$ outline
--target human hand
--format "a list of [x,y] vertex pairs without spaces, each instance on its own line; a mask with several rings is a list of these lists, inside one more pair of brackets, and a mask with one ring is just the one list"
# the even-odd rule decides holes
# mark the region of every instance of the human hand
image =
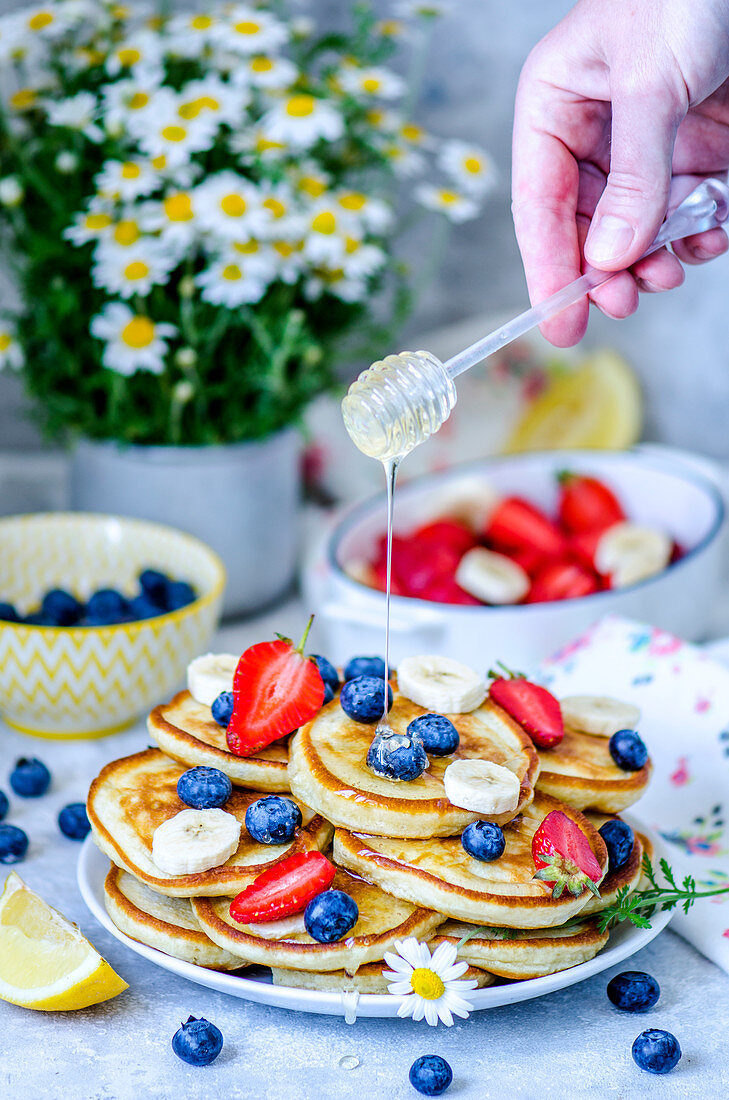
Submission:
[[[622,272],[589,296],[606,315],[616,318],[628,317],[638,306],[638,291],[670,290],[684,281],[682,263],[699,264],[726,252],[729,242],[723,229],[713,229],[675,243],[672,254],[665,249],[639,260],[654,238],[669,206],[681,200],[702,177],[724,174],[729,167],[729,0],[582,0],[534,49],[523,68],[516,99],[513,144],[513,217],[532,302],[537,303],[578,276],[583,269],[582,253],[592,266]],[[586,298],[542,326],[542,332],[555,346],[571,346],[584,336],[590,307]]]

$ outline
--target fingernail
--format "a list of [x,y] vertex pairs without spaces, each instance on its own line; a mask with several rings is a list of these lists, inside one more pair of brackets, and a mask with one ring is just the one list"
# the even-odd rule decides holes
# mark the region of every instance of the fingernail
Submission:
[[603,263],[617,259],[629,248],[634,236],[634,228],[622,218],[607,214],[600,217],[597,225],[592,228],[585,250],[588,260],[593,263]]

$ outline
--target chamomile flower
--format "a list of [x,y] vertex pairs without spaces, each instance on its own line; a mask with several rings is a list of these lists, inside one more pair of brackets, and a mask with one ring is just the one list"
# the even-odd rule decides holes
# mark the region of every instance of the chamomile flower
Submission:
[[247,179],[233,172],[225,171],[209,176],[195,190],[195,200],[201,226],[205,230],[223,239],[234,240],[244,239],[264,229],[268,219],[268,212],[262,209],[258,191]]
[[408,143],[393,140],[385,142],[380,148],[383,154],[389,161],[395,174],[402,178],[408,178],[419,174],[424,170],[426,162],[421,152]]
[[254,163],[258,160],[267,163],[273,163],[278,162],[289,155],[289,146],[284,142],[271,141],[261,129],[254,127],[249,127],[241,131],[232,134],[229,141],[232,151],[240,156],[241,163],[247,164]]
[[22,27],[29,36],[48,37],[65,33],[72,25],[74,20],[68,18],[69,13],[68,8],[65,13],[57,4],[51,2],[40,7],[24,10],[21,15]]
[[232,74],[233,82],[256,88],[268,90],[281,90],[289,88],[295,83],[299,75],[299,71],[294,63],[283,57],[278,57],[265,54],[258,54],[242,59]]
[[104,138],[104,132],[95,120],[98,112],[98,104],[94,93],[81,91],[72,97],[56,101],[50,101],[46,103],[48,119],[52,125],[77,130],[94,143],[101,142]]
[[7,101],[8,106],[12,112],[22,113],[34,110],[41,105],[41,89],[30,86],[24,86],[11,93]]
[[0,370],[7,368],[17,371],[23,367],[25,360],[23,351],[15,336],[13,329],[6,322],[0,322]]
[[391,207],[381,199],[371,198],[359,191],[352,190],[339,192],[334,196],[337,205],[348,214],[360,218],[365,227],[375,233],[384,233],[392,226],[394,214]]
[[123,298],[130,298],[136,295],[144,297],[150,292],[153,286],[166,283],[173,261],[160,242],[149,238],[140,238],[134,245],[123,249],[107,249],[97,250],[98,258],[92,269],[92,278],[95,285],[111,293],[118,294]]
[[243,263],[248,274],[257,276],[268,283],[273,279],[276,271],[276,264],[273,251],[268,243],[252,237],[246,240],[232,241],[223,254],[223,258],[228,259],[234,263]]
[[327,193],[331,185],[331,178],[319,168],[316,162],[308,162],[299,163],[298,172],[294,174],[293,179],[295,190],[308,199],[319,199]]
[[215,37],[222,48],[246,55],[274,52],[286,43],[289,35],[285,25],[269,13],[256,8],[242,5],[234,5],[230,10],[225,21],[221,21],[215,31]]
[[344,132],[344,121],[340,112],[328,102],[306,93],[296,93],[286,97],[279,103],[271,108],[263,117],[261,127],[264,133],[270,140],[286,143],[296,150],[311,148],[321,140],[332,142],[341,137]]
[[424,148],[433,144],[432,138],[428,134],[423,127],[412,121],[404,121],[399,126],[397,130],[396,136],[402,141],[413,147],[420,148]]
[[118,42],[109,54],[106,61],[106,69],[112,77],[123,73],[136,79],[146,79],[161,83],[163,76],[161,40],[159,34],[149,29],[142,29]]
[[312,263],[333,266],[338,265],[345,252],[345,235],[354,231],[356,223],[351,216],[344,213],[335,202],[323,200],[313,206],[307,218],[305,226],[304,254]]
[[202,79],[190,82],[183,87],[179,95],[177,105],[177,116],[187,122],[201,119],[208,122],[224,123],[232,127],[240,126],[244,119],[244,111],[250,99],[249,93],[241,87],[223,81],[214,75],[210,75]]
[[385,265],[387,258],[386,253],[379,247],[370,243],[366,243],[354,236],[346,236],[344,244],[344,255],[340,265],[347,277],[366,278],[374,274]]
[[265,292],[267,284],[255,268],[248,265],[244,257],[233,258],[229,255],[218,259],[196,277],[196,283],[201,289],[201,298],[212,304],[235,308],[243,304],[251,304],[259,301]]
[[218,21],[217,17],[206,12],[194,13],[190,12],[175,16],[166,24],[166,39],[168,52],[174,56],[192,59],[201,57],[209,50],[213,42]]
[[270,241],[271,254],[275,265],[275,277],[287,284],[292,285],[298,281],[304,269],[303,252],[303,241],[294,242],[283,239]]
[[180,257],[184,254],[198,234],[198,227],[195,208],[195,196],[191,190],[170,190],[161,201],[152,201],[145,203],[140,212],[140,222],[145,230],[159,234],[160,240],[171,252]]
[[417,201],[427,208],[444,214],[455,223],[464,222],[476,216],[479,211],[479,205],[470,197],[451,188],[444,188],[424,183],[415,187],[414,196]]
[[374,97],[385,99],[393,99],[400,98],[406,90],[406,82],[395,73],[381,67],[371,67],[343,66],[338,75],[338,82],[343,91],[355,96]]
[[266,234],[277,238],[287,238],[300,235],[302,224],[301,216],[296,205],[294,195],[287,183],[280,183],[274,186],[259,185],[259,196],[262,209],[266,215]]
[[135,313],[124,303],[114,302],[106,305],[102,312],[92,319],[90,329],[93,336],[106,342],[102,357],[104,366],[127,377],[139,370],[146,370],[157,374],[162,373],[168,349],[168,340],[177,334],[176,326],[165,323],[155,323],[147,316]]
[[120,199],[124,201],[131,201],[141,196],[150,194],[158,185],[158,176],[151,164],[139,158],[123,161],[108,160],[95,178],[95,184],[98,194],[103,197]]
[[452,140],[443,144],[438,160],[440,166],[447,175],[466,193],[473,196],[482,196],[495,186],[495,172],[492,163],[484,151],[477,146],[462,141]]
[[15,207],[21,204],[25,195],[25,191],[23,186],[17,176],[7,176],[0,179],[0,205],[7,207]]
[[77,247],[89,243],[98,241],[111,233],[114,225],[114,219],[110,211],[98,202],[92,203],[88,210],[77,215],[70,226],[63,230],[63,237]]
[[[134,120],[147,117],[152,113],[159,110],[159,96],[163,90],[153,79],[143,78],[129,78],[105,84],[102,89],[104,121],[107,129],[111,132],[121,132],[133,126]],[[170,102],[174,97],[170,96]]]
[[425,1018],[429,1025],[436,1026],[440,1020],[448,1026],[453,1025],[453,1015],[466,1019],[474,1006],[462,994],[475,988],[478,983],[474,980],[457,980],[469,969],[466,961],[457,962],[456,946],[446,942],[440,944],[432,956],[427,945],[412,937],[403,941],[395,941],[396,952],[386,952],[384,958],[391,970],[382,972],[385,977],[395,979],[388,984],[389,993],[403,998],[397,1014],[400,1018],[411,1017],[416,1021]]
[[199,116],[192,120],[184,120],[175,112],[168,115],[152,115],[145,118],[144,128],[138,135],[139,146],[152,158],[164,156],[169,168],[185,165],[193,154],[209,149],[213,143],[218,124],[215,120]]

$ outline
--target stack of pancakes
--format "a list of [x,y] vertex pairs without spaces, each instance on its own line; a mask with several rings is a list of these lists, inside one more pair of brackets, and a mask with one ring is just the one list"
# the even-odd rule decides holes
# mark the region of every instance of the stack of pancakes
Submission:
[[[637,834],[628,863],[611,872],[599,827],[638,798],[650,779],[650,762],[638,772],[624,772],[611,760],[607,739],[569,730],[557,748],[538,751],[525,731],[489,699],[473,713],[447,715],[459,730],[460,746],[452,757],[431,757],[427,772],[410,783],[378,778],[365,763],[374,728],[347,718],[336,697],[292,737],[244,759],[231,753],[210,709],[183,692],[151,713],[147,726],[157,747],[108,764],[90,787],[88,809],[94,840],[112,862],[105,886],[107,910],[117,926],[130,937],[177,957],[210,968],[231,970],[254,964],[271,967],[274,983],[308,988],[386,992],[383,955],[408,935],[435,945],[445,940],[457,945],[478,984],[535,977],[571,967],[594,956],[608,940],[598,927],[597,913],[614,900],[620,887],[639,888],[647,839]],[[241,925],[230,916],[230,900],[268,868],[297,851],[323,850],[338,867],[333,887],[346,891],[357,903],[360,918],[344,940],[326,945],[306,934],[302,914],[267,924]],[[234,792],[224,807],[243,823],[238,851],[218,868],[177,877],[162,872],[152,860],[152,834],[161,823],[186,808],[177,795],[176,782],[186,769],[200,765],[214,766],[231,777]],[[507,847],[501,859],[482,863],[466,853],[460,841],[464,827],[481,816],[451,804],[444,793],[443,772],[457,758],[483,758],[511,769],[520,780],[519,804],[512,813],[495,818],[503,828]],[[576,898],[567,892],[555,900],[543,884],[533,879],[532,836],[544,817],[555,808],[566,812],[584,831],[605,874],[598,899],[586,890]],[[247,806],[273,792],[285,793],[300,806],[303,820],[292,843],[272,846],[254,842],[243,825]],[[404,732],[409,722],[426,711],[399,693],[393,676],[394,702],[389,721],[396,732]]]

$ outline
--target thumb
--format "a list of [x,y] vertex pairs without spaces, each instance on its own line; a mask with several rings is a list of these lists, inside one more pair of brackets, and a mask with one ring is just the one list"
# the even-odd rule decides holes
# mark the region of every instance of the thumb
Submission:
[[663,94],[619,96],[613,100],[611,158],[607,184],[594,213],[585,245],[585,256],[590,265],[610,270],[623,270],[639,259],[652,242],[666,213],[672,170],[672,154],[679,122],[683,112],[676,102],[664,90]]

